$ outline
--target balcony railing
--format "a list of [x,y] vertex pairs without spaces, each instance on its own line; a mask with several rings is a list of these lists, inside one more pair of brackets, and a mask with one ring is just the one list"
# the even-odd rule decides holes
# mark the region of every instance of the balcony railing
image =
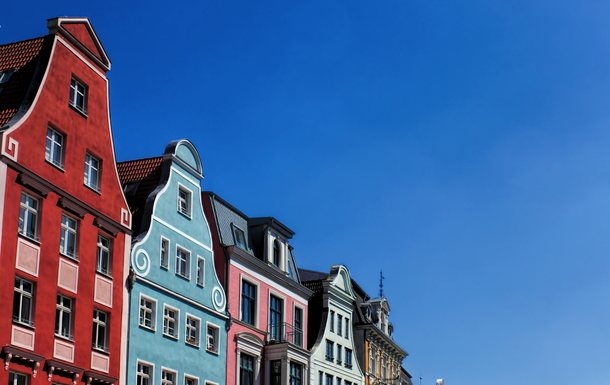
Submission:
[[290,324],[286,323],[278,323],[274,324],[269,324],[268,329],[268,340],[277,343],[282,343],[286,342],[302,347],[303,345],[303,332],[301,329],[297,328]]

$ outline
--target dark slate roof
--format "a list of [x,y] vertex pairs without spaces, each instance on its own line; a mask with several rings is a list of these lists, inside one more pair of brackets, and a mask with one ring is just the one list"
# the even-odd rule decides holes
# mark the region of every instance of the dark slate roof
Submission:
[[302,282],[308,281],[321,280],[328,278],[329,274],[316,271],[299,268],[299,275],[301,279]]
[[204,192],[209,196],[216,219],[215,221],[217,225],[220,240],[221,244],[228,246],[233,246],[235,243],[232,226],[233,225],[244,231],[244,233],[247,245],[247,252],[252,255],[253,255],[248,224],[248,217],[223,199],[211,192]]
[[135,235],[139,234],[146,201],[149,195],[155,190],[161,180],[163,157],[155,157],[150,158],[121,162],[117,162],[117,169],[122,186],[129,206],[132,213],[132,227]]
[[[7,123],[20,112],[24,113],[32,102],[44,73],[44,68],[40,68],[39,64],[41,56],[45,56],[45,68],[49,53],[52,40],[52,35],[3,45],[0,45],[0,71],[11,70],[16,70],[6,83],[0,85],[0,128]],[[47,46],[47,51],[43,50]]]

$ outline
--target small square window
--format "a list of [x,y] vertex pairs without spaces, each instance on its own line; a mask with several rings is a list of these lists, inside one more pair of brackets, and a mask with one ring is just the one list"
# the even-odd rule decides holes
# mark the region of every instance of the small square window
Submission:
[[191,216],[191,200],[192,195],[190,191],[183,186],[179,186],[178,190],[177,207],[178,212],[190,218]]
[[20,234],[34,240],[38,241],[38,231],[37,233],[38,223],[39,200],[23,192],[21,195],[19,223],[19,228],[18,230]]
[[144,296],[140,296],[140,300],[139,321],[139,325],[148,329],[155,330],[156,308],[157,303],[156,300]]
[[70,105],[76,109],[86,115],[87,87],[83,83],[73,78],[71,79],[70,94]]
[[200,335],[199,333],[200,329],[200,320],[193,316],[187,315],[186,319],[186,323],[185,340],[187,344],[194,346],[199,347]]
[[175,273],[183,278],[190,279],[190,252],[179,247],[177,247],[176,252]]
[[169,369],[163,369],[162,372],[161,385],[176,385],[176,372],[168,370]]
[[184,384],[187,385],[197,385],[199,384],[199,380],[197,378],[186,375],[185,374]]
[[219,327],[211,324],[207,324],[206,341],[206,347],[207,351],[215,353],[219,353]]
[[94,190],[98,192],[100,191],[100,182],[101,162],[99,159],[90,154],[86,154],[84,174],[84,184]]
[[77,244],[77,236],[78,222],[70,216],[63,214],[62,219],[60,237],[60,253],[64,255],[74,259],[78,259],[76,252]]
[[176,326],[179,321],[179,310],[170,307],[166,305],[164,306],[163,329],[163,334],[170,337],[177,339],[178,337],[178,330]]
[[154,369],[153,365],[138,361],[137,364],[137,378],[136,385],[153,385],[153,377]]
[[55,329],[55,334],[68,339],[73,340],[72,330],[73,308],[73,299],[62,295],[58,293],[57,298],[56,312]]
[[93,322],[92,345],[93,349],[104,351],[108,351],[107,342],[107,337],[108,314],[99,310],[94,309],[93,318]]
[[64,153],[64,136],[60,133],[52,128],[48,128],[47,133],[46,142],[45,159],[52,164],[57,167],[63,169]]
[[246,249],[246,245],[245,234],[243,230],[234,226],[233,227],[233,231],[235,240],[235,244],[245,250]]
[[169,266],[169,252],[170,242],[169,240],[165,238],[161,238],[160,255],[160,265],[162,268],[167,270]]
[[197,269],[196,284],[201,287],[205,286],[204,285],[205,264],[205,260],[201,257],[198,256],[197,261]]
[[111,244],[109,239],[101,235],[98,235],[97,251],[97,255],[96,268],[97,272],[101,273],[105,275],[110,275],[110,268],[111,248]]

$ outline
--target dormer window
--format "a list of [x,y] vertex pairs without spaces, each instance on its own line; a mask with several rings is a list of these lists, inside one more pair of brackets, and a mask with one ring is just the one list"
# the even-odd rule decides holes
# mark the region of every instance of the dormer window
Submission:
[[233,225],[233,229],[235,244],[245,250],[246,248],[245,234],[244,231],[234,226]]
[[87,87],[82,83],[76,79],[72,78],[70,88],[70,105],[80,112],[86,115],[86,107]]
[[273,244],[273,250],[272,259],[271,263],[277,267],[281,266],[280,265],[280,246],[278,241],[274,239]]
[[178,212],[190,218],[191,216],[191,195],[192,197],[191,191],[180,185],[178,191],[177,204],[177,208]]

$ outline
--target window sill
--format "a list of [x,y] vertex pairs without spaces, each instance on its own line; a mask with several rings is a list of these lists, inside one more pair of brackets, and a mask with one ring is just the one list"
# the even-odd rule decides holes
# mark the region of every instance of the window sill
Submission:
[[27,240],[32,242],[38,245],[42,244],[38,238],[39,237],[34,237],[34,238],[20,232],[18,232],[19,237],[20,237]]
[[176,276],[187,281],[190,281],[190,277],[182,275],[183,274],[177,273],[176,272]]
[[87,185],[89,184],[84,183],[83,185],[90,190],[99,195],[102,195],[100,189],[93,186]]
[[69,342],[74,343],[74,338],[70,336],[66,336],[59,334],[55,333],[54,336],[59,339]]
[[190,214],[182,212],[183,211],[178,211],[179,214],[190,220],[192,219]]
[[105,355],[110,355],[108,349],[104,349],[97,347],[92,347],[92,350],[96,352],[101,353]]
[[155,333],[156,331],[156,329],[140,324],[139,325],[140,328],[150,332]]
[[194,348],[199,349],[200,347],[200,345],[193,342],[193,343],[186,341],[185,342],[186,345],[191,347]]
[[107,278],[112,280],[113,279],[112,275],[108,274],[110,273],[105,273],[101,271],[97,270],[96,269],[96,273]]
[[218,356],[219,354],[218,350],[210,349],[209,348],[205,350],[207,351],[207,352]]
[[174,336],[169,334],[163,333],[163,336],[173,340],[177,340],[176,341],[178,340],[178,336]]
[[69,102],[69,107],[78,113],[85,118],[88,118],[88,116],[85,111],[82,110],[76,106],[70,103]]
[[65,171],[62,165],[57,164],[50,160],[45,158],[45,162],[49,164],[63,173],[65,173]]
[[78,263],[79,261],[78,256],[71,256],[67,254],[63,253],[60,250],[60,255],[69,259],[73,261]]
[[12,323],[29,329],[34,330],[35,330],[35,327],[33,323],[29,324],[29,323],[22,322],[14,319],[13,318]]

